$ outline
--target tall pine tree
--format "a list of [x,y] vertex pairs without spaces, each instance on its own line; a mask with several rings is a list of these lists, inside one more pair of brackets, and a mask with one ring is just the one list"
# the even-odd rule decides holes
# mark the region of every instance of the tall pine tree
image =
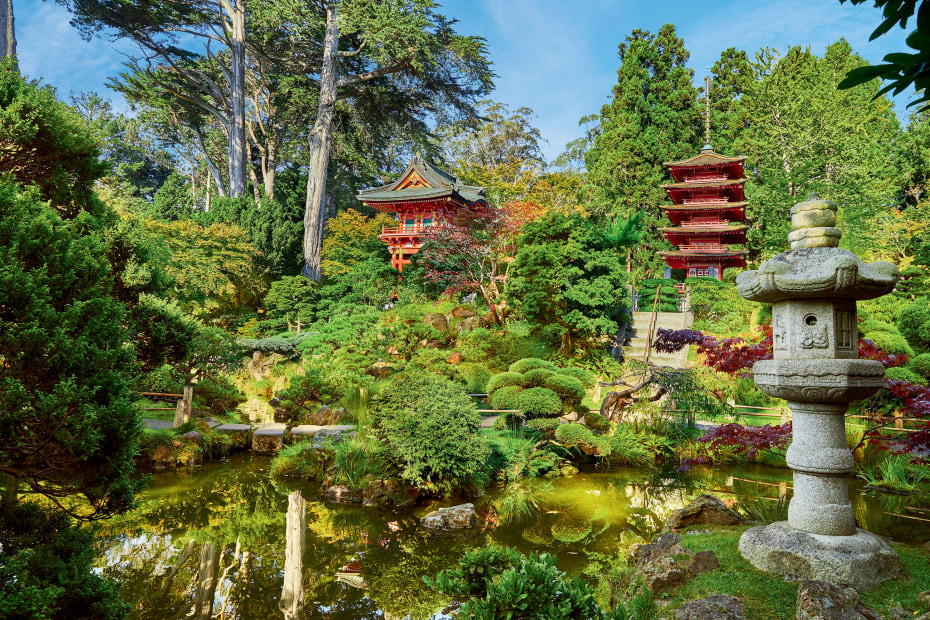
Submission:
[[588,183],[586,199],[592,211],[616,214],[626,218],[638,213],[642,215],[645,234],[642,244],[631,249],[631,265],[636,279],[661,272],[665,263],[656,255],[657,251],[672,248],[657,230],[663,223],[659,206],[667,201],[661,185],[668,181],[662,162],[692,156],[700,147],[702,119],[697,100],[698,89],[693,86],[693,71],[685,67],[689,54],[672,24],[665,24],[656,34],[637,29],[619,46],[620,66],[612,101],[601,110],[601,132],[585,156]]

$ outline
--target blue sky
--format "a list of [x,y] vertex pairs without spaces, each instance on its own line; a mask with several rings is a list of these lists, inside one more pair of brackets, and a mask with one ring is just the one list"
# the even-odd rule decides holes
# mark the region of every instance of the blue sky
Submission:
[[[751,53],[767,45],[783,51],[792,45],[808,45],[818,54],[829,44],[843,36],[867,61],[878,62],[889,51],[904,51],[905,33],[899,28],[869,44],[868,37],[880,20],[880,11],[868,5],[841,5],[838,0],[701,1],[693,0],[466,0],[439,0],[447,16],[459,18],[459,32],[485,36],[498,78],[491,98],[513,107],[528,106],[536,112],[536,124],[547,141],[543,150],[550,161],[561,152],[566,143],[581,134],[577,124],[580,117],[598,111],[607,100],[617,76],[617,46],[634,28],[657,30],[664,23],[673,22],[691,54],[690,66],[695,69],[695,81],[700,83],[722,50],[734,45]],[[121,70],[122,52],[132,50],[127,44],[105,40],[83,41],[69,23],[69,12],[55,3],[32,0],[14,0],[20,67],[25,74],[57,87],[62,98],[74,91],[96,91],[109,98],[117,98],[105,85],[107,78]],[[902,95],[897,105],[901,117],[907,99]]]

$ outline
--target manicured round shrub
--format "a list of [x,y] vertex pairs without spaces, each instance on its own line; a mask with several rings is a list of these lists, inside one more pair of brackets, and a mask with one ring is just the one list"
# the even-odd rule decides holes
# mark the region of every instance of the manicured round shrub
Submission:
[[928,384],[926,379],[909,368],[896,367],[886,369],[885,378],[900,381],[906,381],[913,384],[927,387]]
[[585,389],[580,380],[573,377],[559,374],[555,374],[546,379],[545,386],[557,394],[562,401],[564,410],[569,411],[579,407],[586,393]]
[[585,414],[584,419],[585,425],[589,428],[596,431],[608,431],[610,428],[610,424],[608,420],[597,412],[591,412]]
[[911,346],[915,349],[925,352],[930,348],[930,301],[926,297],[913,301],[900,312],[897,325],[900,332]]
[[877,331],[868,334],[867,338],[873,341],[876,346],[881,350],[890,354],[906,354],[909,358],[914,356],[914,351],[908,342],[902,335],[887,332]]
[[488,382],[492,376],[491,371],[485,366],[481,364],[466,362],[457,367],[457,372],[459,377],[468,392],[474,394],[481,394],[486,392]]
[[556,429],[555,438],[562,445],[569,448],[575,448],[586,454],[594,456],[606,456],[610,454],[609,446],[604,442],[598,440],[586,426],[579,424],[570,423],[561,425]]
[[522,387],[524,382],[524,378],[522,374],[513,372],[506,372],[502,373],[496,374],[489,379],[486,385],[487,393],[493,395],[494,392],[503,387],[513,385]]
[[527,427],[533,430],[535,430],[545,435],[551,434],[561,424],[557,418],[537,418],[527,422]]
[[557,374],[569,376],[573,377],[579,380],[585,388],[593,388],[597,382],[594,374],[584,369],[572,367],[562,368],[557,370]]
[[512,363],[508,369],[509,372],[526,373],[532,370],[543,368],[555,369],[555,364],[546,360],[535,358],[525,358]]
[[925,378],[930,380],[930,353],[925,353],[912,358],[907,368],[915,372]]
[[524,375],[524,387],[544,387],[546,382],[547,378],[553,375],[555,371],[547,368],[539,368],[525,372]]
[[510,401],[514,409],[520,409],[528,418],[558,416],[562,411],[562,401],[556,393],[546,388],[537,387],[523,390],[514,396]]
[[492,408],[499,410],[513,409],[517,408],[513,405],[513,398],[524,389],[517,385],[508,385],[496,390],[491,397],[491,404]]

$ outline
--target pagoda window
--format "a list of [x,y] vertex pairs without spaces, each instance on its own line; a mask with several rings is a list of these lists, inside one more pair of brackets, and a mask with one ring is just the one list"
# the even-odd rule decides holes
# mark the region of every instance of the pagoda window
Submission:
[[408,218],[404,220],[404,231],[409,232],[414,230],[416,226],[416,218]]
[[424,229],[429,227],[432,226],[433,220],[432,222],[432,218],[424,218],[423,221],[423,227]]

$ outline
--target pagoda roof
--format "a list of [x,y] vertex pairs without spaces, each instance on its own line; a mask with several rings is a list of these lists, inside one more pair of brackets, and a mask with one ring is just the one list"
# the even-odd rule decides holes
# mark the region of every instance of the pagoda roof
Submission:
[[708,225],[706,226],[684,226],[664,227],[659,229],[661,233],[690,234],[726,233],[739,232],[744,231],[748,229],[748,225]]
[[717,204],[682,204],[660,205],[660,210],[679,211],[711,211],[745,207],[749,201],[734,201]]
[[743,257],[748,254],[748,250],[713,250],[675,251],[663,251],[658,253],[661,257],[676,258],[732,258]]
[[740,178],[738,179],[728,179],[704,181],[686,182],[679,182],[662,185],[663,189],[695,189],[718,188],[745,184],[746,178]]
[[669,167],[696,167],[738,163],[745,160],[746,156],[729,157],[715,153],[710,147],[705,147],[699,154],[684,160],[664,162],[664,166]]
[[484,187],[472,186],[461,183],[457,177],[444,171],[416,155],[396,181],[386,185],[361,191],[356,198],[366,203],[372,202],[377,203],[404,202],[450,198],[462,204],[486,201],[486,191]]

